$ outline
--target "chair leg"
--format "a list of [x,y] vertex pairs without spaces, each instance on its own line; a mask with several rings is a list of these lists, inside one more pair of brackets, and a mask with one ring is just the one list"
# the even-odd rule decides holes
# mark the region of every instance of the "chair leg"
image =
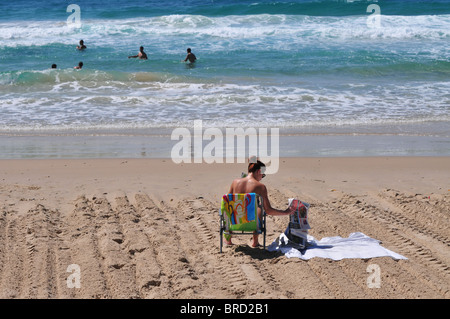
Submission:
[[266,217],[264,214],[264,222],[263,220],[264,226],[264,234],[263,245],[265,251],[266,245],[266,231],[267,233],[266,224]]
[[223,241],[223,231],[222,222],[220,225],[220,230],[219,234],[220,238],[220,253],[222,253]]
[[263,245],[264,251],[266,248],[266,230],[264,230]]

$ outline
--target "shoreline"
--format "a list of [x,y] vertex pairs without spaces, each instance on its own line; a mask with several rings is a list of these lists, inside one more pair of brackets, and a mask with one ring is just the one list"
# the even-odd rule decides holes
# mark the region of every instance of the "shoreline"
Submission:
[[[448,121],[444,120],[431,120],[411,121],[406,120],[398,121],[393,120],[379,123],[375,122],[366,123],[362,122],[348,123],[323,123],[313,122],[309,124],[298,125],[290,125],[286,121],[280,128],[279,123],[265,123],[264,127],[261,123],[254,122],[250,127],[250,121],[246,126],[243,122],[233,125],[222,126],[225,124],[209,120],[201,120],[201,125],[203,129],[212,128],[218,128],[224,132],[227,128],[233,129],[254,127],[257,130],[261,128],[277,128],[280,132],[280,136],[293,135],[331,135],[350,134],[385,135],[385,134],[400,135],[450,136],[450,132],[448,128]],[[105,136],[170,136],[174,129],[182,127],[192,130],[195,123],[193,122],[200,119],[194,119],[188,123],[182,123],[163,126],[150,126],[148,127],[140,125],[135,126],[126,126],[102,125],[90,127],[50,126],[46,128],[35,128],[29,127],[15,128],[13,127],[0,129],[0,136],[88,136],[92,135]]]
[[[285,134],[280,134],[277,141],[269,129],[265,140],[269,142],[267,149],[267,154],[279,155],[279,157],[350,157],[383,156],[450,156],[450,139],[445,135],[438,136],[432,135],[422,135],[367,133],[329,134],[325,133]],[[182,138],[177,136],[172,140],[170,135],[97,135],[93,134],[67,135],[24,135],[19,136],[13,135],[0,135],[0,159],[44,158],[171,158],[172,149]],[[228,152],[233,156],[244,153],[249,157],[248,150],[249,136],[243,136],[246,145],[238,149],[227,149],[225,137],[219,143],[224,151],[223,160]],[[202,139],[202,156],[206,158],[211,154],[203,150],[211,141]],[[278,149],[271,149],[271,141],[278,142]]]

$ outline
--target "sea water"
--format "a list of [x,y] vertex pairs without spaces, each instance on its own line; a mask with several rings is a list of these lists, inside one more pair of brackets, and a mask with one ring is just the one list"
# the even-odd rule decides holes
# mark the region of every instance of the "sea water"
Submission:
[[[391,148],[390,154],[450,155],[450,1],[387,0],[370,1],[296,0],[291,1],[177,0],[162,1],[102,0],[1,1],[0,6],[0,134],[4,148],[1,157],[14,157],[21,140],[13,137],[63,135],[165,136],[170,143],[170,132],[177,127],[192,127],[195,120],[202,120],[204,127],[248,127],[279,128],[282,134],[303,137],[310,147],[324,143],[325,154],[354,154],[351,148],[367,142],[340,141],[341,136],[371,136],[373,145],[400,135],[413,141]],[[292,152],[299,139],[285,143],[287,151],[279,155],[301,155],[300,151]],[[195,64],[184,63],[188,46],[197,57]],[[149,60],[129,59],[128,56],[137,54],[142,45]],[[87,50],[80,51],[75,48],[82,38]],[[82,70],[73,69],[81,60],[84,65]],[[74,3],[80,10],[67,10]],[[430,142],[433,148],[421,151]],[[320,136],[328,137],[313,143]],[[369,154],[364,150],[356,155]],[[57,70],[50,68],[55,62]]]

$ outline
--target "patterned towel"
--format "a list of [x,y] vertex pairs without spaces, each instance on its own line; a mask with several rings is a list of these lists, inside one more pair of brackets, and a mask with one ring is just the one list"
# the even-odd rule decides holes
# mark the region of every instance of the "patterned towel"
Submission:
[[228,194],[223,196],[221,204],[221,212],[225,217],[225,221],[226,231],[254,231],[258,230],[257,223],[257,207],[258,209],[256,194],[254,193],[248,193],[246,194]]

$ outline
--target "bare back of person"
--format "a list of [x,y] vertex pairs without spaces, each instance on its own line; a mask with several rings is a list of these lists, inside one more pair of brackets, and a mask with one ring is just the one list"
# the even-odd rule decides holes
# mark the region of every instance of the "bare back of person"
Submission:
[[144,60],[148,59],[147,55],[144,51],[140,51],[138,54],[139,59],[146,59]]
[[[271,215],[291,215],[294,211],[289,207],[285,210],[279,210],[272,207],[269,200],[266,186],[260,182],[265,175],[261,170],[259,166],[253,167],[251,165],[249,167],[249,173],[247,177],[235,179],[232,183],[229,190],[228,194],[245,193],[255,193],[261,196],[263,200],[263,204],[266,214]],[[255,247],[259,246],[258,237],[257,231],[253,236],[253,241],[252,246]],[[258,217],[261,222],[262,219],[262,212],[258,208]],[[228,245],[232,244],[231,237],[226,241]],[[262,162],[260,166],[265,166]]]
[[244,177],[246,178],[242,178],[234,180],[230,188],[230,192],[228,193],[255,193],[259,195],[263,196],[263,191],[265,187],[262,183],[258,182],[256,179],[248,177]]
[[[264,209],[268,215],[272,215],[276,216],[280,215],[284,215],[290,212],[289,208],[286,210],[279,210],[272,207],[269,200],[268,196],[268,192],[266,187],[262,182],[258,181],[258,175],[256,175],[257,178],[255,178],[254,174],[250,174],[244,178],[235,179],[232,183],[228,193],[255,193],[261,196],[263,200]],[[263,175],[259,172],[255,173],[260,174],[259,176]]]
[[142,46],[141,46],[139,51],[138,54],[133,56],[129,56],[128,58],[138,58],[142,60],[146,60],[148,59],[147,55],[144,51],[144,47]]

